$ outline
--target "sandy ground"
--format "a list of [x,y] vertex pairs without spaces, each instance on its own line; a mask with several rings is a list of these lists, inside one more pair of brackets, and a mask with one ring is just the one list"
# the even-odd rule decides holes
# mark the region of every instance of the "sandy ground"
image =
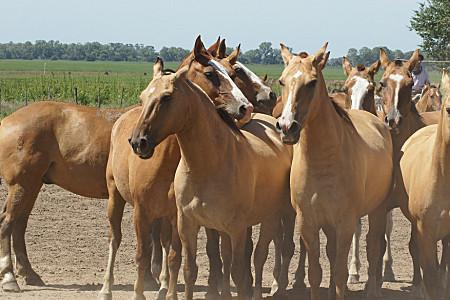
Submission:
[[[44,186],[37,201],[29,222],[26,238],[30,259],[34,268],[46,283],[46,287],[34,287],[26,286],[19,280],[23,293],[11,294],[0,291],[0,299],[95,299],[102,283],[108,255],[108,224],[106,214],[106,201],[80,197],[54,186]],[[417,299],[410,294],[410,282],[412,278],[412,263],[408,252],[409,224],[398,209],[394,211],[393,251],[394,261],[393,266],[397,281],[383,284],[383,299],[394,299],[398,300]],[[133,283],[136,276],[136,268],[134,263],[135,249],[135,238],[130,207],[127,207],[124,215],[123,226],[123,240],[117,257],[115,271],[115,287],[113,293],[114,299],[130,299],[133,295]],[[201,230],[198,254],[199,275],[196,284],[195,299],[204,299],[207,281],[208,266],[205,248],[205,235]],[[286,299],[307,299],[308,291],[294,291],[291,286],[298,259],[298,250],[297,248],[290,269],[290,278],[291,282]],[[326,299],[327,287],[329,280],[329,267],[325,252],[325,238],[322,234],[321,262],[323,267],[323,299]],[[271,249],[264,273],[265,296],[267,296],[272,277],[271,272],[273,265],[273,249]],[[363,290],[364,283],[349,285],[348,299],[365,299]],[[367,280],[367,264],[365,250],[365,238],[361,242],[362,274],[361,281]],[[6,197],[5,185],[0,185],[0,204],[2,207]],[[155,289],[150,289],[145,292],[147,299],[156,299],[157,293]],[[179,298],[183,299],[182,271],[180,272],[179,283]],[[367,232],[367,218],[363,222],[363,237]]]

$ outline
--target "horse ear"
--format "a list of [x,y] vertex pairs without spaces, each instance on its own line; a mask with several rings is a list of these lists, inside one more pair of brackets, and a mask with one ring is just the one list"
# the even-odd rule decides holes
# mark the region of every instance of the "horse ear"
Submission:
[[378,71],[381,65],[381,61],[379,60],[378,60],[372,64],[369,68],[368,72],[371,77],[373,78],[374,76]]
[[217,55],[220,43],[221,43],[220,36],[219,36],[216,42],[211,45],[207,50],[213,57],[216,57]]
[[286,66],[288,65],[293,56],[289,49],[282,43],[280,43],[280,49],[282,58],[285,65]]
[[421,94],[425,94],[430,88],[430,85],[429,84],[425,84],[422,90]]
[[328,42],[326,42],[316,53],[314,57],[314,61],[319,65],[325,59],[326,55],[326,51],[328,44]]
[[268,77],[268,76],[266,73],[262,79],[265,83],[266,82]]
[[348,77],[350,74],[352,70],[352,66],[349,60],[345,55],[343,58],[342,65],[344,72],[344,74]]
[[450,91],[450,80],[449,76],[448,71],[447,69],[443,68],[442,76],[440,85],[441,84],[442,85],[444,89],[449,89],[449,93]]
[[215,56],[219,59],[222,59],[226,57],[226,43],[224,38],[220,43],[217,56]]
[[163,71],[164,67],[164,64],[162,58],[158,56],[155,61],[155,62],[153,66],[153,78],[162,76]]
[[391,61],[389,60],[388,56],[383,48],[380,48],[380,58],[381,66],[385,69],[387,68]]
[[195,41],[194,50],[194,57],[196,61],[197,61],[204,66],[208,66],[209,62],[212,58],[211,54],[206,50],[200,36],[200,34]]
[[240,43],[235,50],[227,57],[227,59],[231,65],[237,64],[236,63],[240,53]]
[[408,71],[412,72],[416,65],[419,61],[419,49],[416,49],[410,58],[405,64],[405,66],[410,70]]
[[321,62],[320,62],[318,66],[319,66],[320,70],[323,70],[325,67],[329,58],[330,52],[329,50],[325,55]]

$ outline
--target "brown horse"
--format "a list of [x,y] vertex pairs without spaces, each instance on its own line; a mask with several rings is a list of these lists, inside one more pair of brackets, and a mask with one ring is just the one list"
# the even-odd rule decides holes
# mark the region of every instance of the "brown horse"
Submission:
[[[138,244],[136,258],[138,265],[138,278],[135,285],[135,299],[144,299],[143,292],[143,280],[149,257],[149,240],[152,223],[157,219],[163,217],[169,217],[172,227],[172,237],[165,246],[165,258],[169,253],[169,246],[171,254],[164,264],[161,283],[161,292],[168,291],[168,298],[176,297],[176,281],[179,265],[181,261],[180,244],[176,227],[176,209],[172,186],[174,176],[180,157],[179,147],[174,136],[167,138],[155,151],[152,160],[140,160],[133,152],[127,140],[136,121],[143,110],[139,107],[124,114],[116,123],[113,128],[111,140],[111,148],[107,171],[107,179],[110,196],[108,204],[108,209],[110,217],[111,231],[110,258],[105,278],[105,283],[100,295],[104,298],[111,298],[111,287],[113,283],[113,267],[115,254],[120,243],[120,224],[125,201],[134,206],[134,217]],[[181,68],[188,68],[186,78],[197,84],[209,95],[214,99],[215,105],[230,112],[237,117],[242,118],[243,107],[251,114],[251,105],[237,89],[232,80],[225,74],[214,69],[210,62],[212,58],[198,38],[195,45],[193,61],[182,63]],[[154,82],[164,75],[162,61],[158,60],[154,66],[154,79],[142,93],[141,99],[149,98],[158,86]],[[171,276],[167,286],[167,269],[168,265]]]
[[359,110],[346,111],[330,100],[322,73],[322,69],[326,63],[326,44],[313,56],[302,57],[292,55],[288,48],[282,45],[281,52],[285,64],[285,68],[280,78],[280,83],[283,87],[282,96],[284,104],[283,112],[277,123],[283,142],[295,145],[291,173],[291,201],[296,210],[300,233],[307,249],[309,264],[308,272],[311,289],[311,299],[319,299],[319,289],[322,277],[322,271],[319,261],[320,249],[319,230],[323,229],[327,237],[327,254],[331,264],[330,298],[343,299],[348,275],[347,264],[348,253],[358,220],[363,215],[369,214],[370,227],[368,237],[369,278],[367,288],[369,296],[380,296],[381,288],[381,272],[379,264],[380,246],[384,231],[386,213],[385,200],[391,187],[392,171],[392,144],[388,128],[375,115]]
[[440,89],[440,86],[430,85],[426,84],[424,87],[421,94],[420,93],[420,98],[416,104],[416,110],[420,113],[426,112],[439,111],[441,108],[441,97],[439,89]]
[[[185,260],[184,274],[185,278],[185,299],[192,299],[193,287],[197,273],[195,262],[197,233],[201,224],[227,234],[232,250],[232,276],[238,288],[238,294],[241,299],[248,287],[247,280],[248,276],[244,261],[247,227],[262,222],[267,241],[272,239],[283,210],[291,210],[289,202],[288,176],[291,158],[291,151],[281,143],[274,129],[275,120],[271,117],[257,114],[242,132],[227,120],[227,115],[216,113],[208,97],[195,86],[183,79],[182,74],[175,74],[176,79],[171,82],[175,89],[169,85],[164,89],[157,89],[152,97],[144,100],[144,110],[133,132],[132,143],[137,154],[147,156],[153,152],[153,148],[171,134],[176,134],[181,149],[182,157],[175,176],[175,190],[178,212],[178,227],[182,243]],[[257,246],[255,255],[262,266],[265,249]],[[149,140],[152,147],[143,149],[138,141],[143,138]],[[183,86],[186,91],[183,98],[178,92]],[[170,100],[164,101],[164,95],[170,96]],[[169,79],[163,76],[161,82]]]
[[[240,62],[234,60],[233,66],[236,76],[234,80],[238,86],[247,98],[254,106],[254,112],[257,113],[271,114],[273,108],[277,97],[265,80],[260,78],[246,66]],[[217,59],[223,59],[227,57],[226,50],[226,43],[224,38],[220,43],[217,53]],[[240,51],[240,44],[235,51]]]
[[[414,52],[409,60],[405,62],[397,60],[391,61],[384,50],[380,48],[380,59],[382,66],[385,70],[380,81],[381,88],[381,93],[385,106],[386,115],[385,120],[386,124],[390,126],[393,145],[394,175],[394,184],[390,199],[389,209],[399,206],[406,212],[407,200],[407,196],[403,187],[399,163],[402,155],[401,148],[407,139],[415,132],[419,129],[427,125],[435,124],[437,119],[435,115],[440,113],[438,112],[418,113],[414,104],[411,100],[412,86],[411,72],[418,60],[419,54],[418,49]],[[413,284],[415,288],[419,286],[421,278],[418,254],[415,247],[414,232],[415,228],[412,227],[411,239],[409,244],[409,248],[413,261],[414,269]]]
[[[445,239],[450,233],[450,204],[448,200],[450,173],[450,85],[444,86],[446,97],[441,109],[441,116],[438,124],[422,128],[410,137],[402,147],[403,155],[400,162],[400,166],[404,185],[409,198],[405,214],[411,222],[415,230],[420,262],[423,273],[423,280],[425,288],[425,300],[440,299],[445,296],[443,292],[446,290],[447,281],[445,274],[439,274],[439,269],[437,257],[437,241]],[[447,251],[443,249],[443,260],[447,259]],[[443,73],[443,84],[448,78],[448,74]],[[444,245],[448,244],[447,240]]]

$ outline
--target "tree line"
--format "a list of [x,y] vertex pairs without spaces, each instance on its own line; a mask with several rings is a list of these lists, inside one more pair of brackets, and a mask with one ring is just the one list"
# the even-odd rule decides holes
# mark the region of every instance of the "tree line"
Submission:
[[[181,61],[190,51],[179,47],[162,47],[158,53],[154,47],[140,44],[133,44],[113,43],[103,44],[98,42],[78,43],[63,43],[51,40],[50,41],[38,40],[33,43],[28,41],[23,43],[14,43],[12,42],[0,44],[0,59],[21,59],[30,60],[35,59],[58,60],[104,61],[154,61],[158,55],[166,61]],[[272,43],[268,42],[262,42],[258,48],[245,51],[240,54],[240,59],[243,63],[262,64],[281,64],[283,63],[279,49],[273,47]],[[353,65],[361,63],[366,65],[378,59],[379,53],[379,47],[371,48],[364,47],[358,50],[354,48],[349,49],[347,55]],[[388,54],[392,58],[408,59],[412,51],[404,52],[400,50],[392,50],[385,48]],[[343,58],[334,58],[329,61],[329,65],[341,65]],[[226,52],[231,52],[233,48],[228,48]]]

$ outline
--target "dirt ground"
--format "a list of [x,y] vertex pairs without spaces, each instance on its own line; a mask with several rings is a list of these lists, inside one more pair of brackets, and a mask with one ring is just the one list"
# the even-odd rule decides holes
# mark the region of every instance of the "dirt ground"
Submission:
[[[75,195],[55,186],[44,186],[37,201],[29,221],[26,239],[31,262],[46,284],[45,288],[25,286],[18,280],[23,292],[18,294],[11,294],[0,291],[0,299],[96,299],[102,283],[108,255],[108,224],[106,214],[106,201],[86,198]],[[409,234],[410,230],[408,221],[402,216],[399,210],[394,211],[394,229],[392,238],[394,266],[397,282],[383,284],[383,299],[394,299],[398,300],[417,299],[410,294],[410,282],[412,278],[412,264],[408,249]],[[132,224],[132,213],[129,206],[125,210],[123,225],[123,240],[117,257],[115,269],[115,286],[113,292],[114,299],[130,299],[133,295],[133,283],[136,276],[136,268],[134,263],[135,249],[135,236]],[[204,299],[206,290],[208,266],[205,248],[205,236],[202,230],[199,239],[198,259],[199,274],[196,286],[195,299]],[[308,291],[294,291],[291,286],[298,259],[298,247],[290,267],[290,283],[287,299],[307,299]],[[322,234],[321,262],[323,267],[323,299],[326,299],[327,287],[329,280],[329,268],[325,253],[325,238]],[[264,273],[265,296],[267,296],[272,277],[271,272],[273,265],[273,249],[271,249]],[[363,290],[364,283],[349,285],[348,299],[365,299]],[[361,242],[362,274],[361,281],[367,280],[367,264],[365,250],[365,238]],[[5,185],[0,185],[0,204],[2,207],[6,197]],[[156,299],[157,295],[156,289],[150,289],[145,292],[147,299]],[[182,270],[179,279],[179,298],[183,300]],[[363,238],[367,232],[367,218],[363,222]]]

